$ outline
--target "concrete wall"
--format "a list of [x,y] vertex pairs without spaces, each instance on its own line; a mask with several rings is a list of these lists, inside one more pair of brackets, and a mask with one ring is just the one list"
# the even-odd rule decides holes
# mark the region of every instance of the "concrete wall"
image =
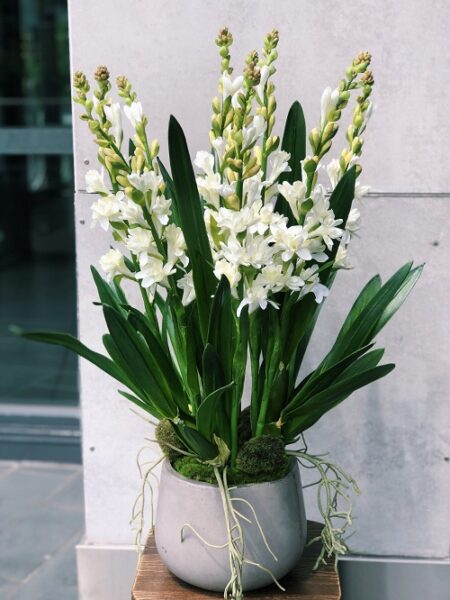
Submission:
[[[379,192],[365,201],[363,229],[351,252],[355,270],[341,274],[321,318],[309,358],[312,365],[323,355],[359,288],[376,271],[386,276],[408,259],[427,262],[425,272],[411,298],[379,340],[388,346],[387,358],[397,363],[397,369],[386,379],[357,394],[328,416],[307,436],[313,451],[328,451],[357,478],[364,492],[356,502],[356,532],[351,544],[357,553],[442,558],[449,556],[449,441],[450,331],[448,309],[450,286],[448,274],[450,194],[450,168],[444,140],[449,139],[448,96],[450,4],[444,0],[399,2],[359,0],[336,4],[325,1],[281,0],[277,3],[253,0],[222,2],[159,0],[74,0],[70,2],[72,68],[92,73],[97,64],[107,64],[114,75],[126,73],[135,86],[150,118],[152,137],[159,137],[165,155],[167,119],[173,112],[185,128],[192,152],[206,147],[211,101],[217,86],[218,61],[213,40],[220,25],[229,25],[236,39],[233,55],[237,69],[247,50],[259,47],[264,33],[275,26],[281,31],[277,80],[280,123],[293,99],[301,99],[310,129],[317,123],[321,91],[328,85],[335,85],[352,57],[363,48],[373,52],[376,111],[366,138],[363,181]],[[135,457],[150,429],[115,392],[115,384],[84,361],[81,365],[81,395],[83,418],[87,542],[96,545],[131,545],[133,537],[128,524],[130,508],[138,487]],[[109,236],[89,230],[91,197],[84,193],[84,173],[95,164],[95,149],[84,123],[75,118],[76,209],[80,336],[88,344],[99,349],[104,328],[99,309],[91,304],[95,295],[88,268],[108,248]],[[315,515],[313,494],[307,494],[310,517]]]

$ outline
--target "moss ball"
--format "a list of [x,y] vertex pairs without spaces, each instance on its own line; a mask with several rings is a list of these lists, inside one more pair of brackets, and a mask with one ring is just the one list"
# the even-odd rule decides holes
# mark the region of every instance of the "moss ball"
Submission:
[[185,477],[197,481],[201,481],[209,483],[216,484],[217,482],[213,467],[209,464],[201,463],[196,459],[188,456],[183,456],[182,458],[177,458],[173,464],[174,469],[179,473]]
[[288,468],[289,464],[289,459],[286,454],[283,441],[280,438],[268,435],[264,435],[259,437],[248,440],[239,451],[237,456],[236,463],[237,468],[241,471],[248,474],[260,474],[264,473],[268,474],[278,472]]
[[251,416],[250,407],[246,407],[240,414],[238,424],[238,443],[240,447],[247,441],[251,438],[252,434],[251,425]]
[[182,455],[172,447],[183,449],[182,444],[177,435],[171,423],[167,418],[159,422],[155,430],[156,439],[164,455],[172,462]]

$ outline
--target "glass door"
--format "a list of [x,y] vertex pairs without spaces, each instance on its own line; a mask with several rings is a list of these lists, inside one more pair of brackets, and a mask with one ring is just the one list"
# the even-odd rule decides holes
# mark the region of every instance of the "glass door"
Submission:
[[[47,429],[55,432],[55,418],[67,428],[79,429],[76,407],[78,403],[76,358],[62,349],[27,342],[11,335],[8,330],[10,323],[31,329],[46,328],[76,333],[76,294],[73,205],[73,170],[72,157],[68,28],[66,0],[15,0],[1,3],[0,10],[0,344],[0,457],[11,454],[24,430],[35,431],[38,424],[38,437],[45,441]],[[22,420],[27,426],[21,429]]]

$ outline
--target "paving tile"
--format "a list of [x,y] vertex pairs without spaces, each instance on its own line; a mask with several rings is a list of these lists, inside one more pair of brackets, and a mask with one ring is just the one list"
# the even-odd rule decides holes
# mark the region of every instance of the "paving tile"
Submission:
[[20,468],[13,471],[0,479],[0,527],[5,523],[21,519],[26,515],[36,510],[36,509],[52,491],[62,486],[70,477],[71,473],[66,470],[57,468],[53,469],[42,469]]
[[77,511],[82,510],[84,501],[83,488],[83,480],[82,475],[80,472],[65,486],[55,494],[48,498],[46,502],[53,506],[66,510],[73,510]]
[[18,589],[18,584],[10,582],[2,577],[0,577],[0,598],[3,600],[9,600]]
[[5,576],[16,581],[21,581],[46,562],[69,540],[76,536],[81,537],[84,526],[84,516],[82,511],[69,511],[54,507],[49,508],[41,508],[27,514],[18,521],[3,525],[0,534],[0,547],[2,551],[2,559],[0,565],[0,576]]
[[62,550],[45,563],[26,580],[11,596],[10,600],[78,600],[75,543],[79,540],[71,540],[67,547]]

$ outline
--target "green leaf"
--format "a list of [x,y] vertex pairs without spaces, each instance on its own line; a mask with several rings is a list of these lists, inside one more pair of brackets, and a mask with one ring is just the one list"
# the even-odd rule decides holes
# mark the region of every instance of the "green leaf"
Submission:
[[196,304],[199,316],[199,324],[204,342],[207,337],[211,304],[211,298],[217,286],[217,280],[213,273],[213,263],[210,246],[204,221],[203,210],[184,134],[181,127],[175,118],[171,115],[169,123],[169,153],[175,192],[175,203],[183,232],[193,272],[193,279],[196,296]]
[[340,341],[350,330],[356,320],[369,303],[379,291],[381,288],[381,279],[379,275],[376,275],[366,284],[358,296],[346,318],[342,326],[336,341]]
[[203,388],[206,395],[213,393],[216,390],[223,387],[226,383],[221,362],[220,357],[213,345],[208,342],[204,349],[202,359]]
[[162,162],[158,156],[157,160],[160,170],[162,176],[166,187],[165,193],[164,195],[172,200],[171,210],[172,212],[173,220],[177,226],[180,226],[181,224],[177,208],[176,197],[176,191],[174,183],[167,170]]
[[188,400],[180,383],[179,374],[172,361],[168,348],[163,348],[152,332],[148,319],[135,308],[130,308],[130,312],[128,316],[129,323],[143,336],[148,347],[151,359],[150,366],[154,374],[161,380],[165,380],[166,390],[170,391],[176,399],[178,406],[189,414]]
[[[301,161],[305,158],[306,152],[306,125],[303,111],[300,104],[297,100],[292,105],[288,113],[282,138],[281,149],[290,154],[289,165],[292,171],[283,173],[279,179],[279,183],[286,181],[292,184],[295,181],[302,180]],[[287,216],[290,225],[296,224],[296,220],[293,215],[290,207],[288,203],[280,193],[277,199],[275,210]]]
[[127,380],[122,370],[107,357],[88,348],[77,339],[69,334],[47,331],[36,331],[26,332],[20,328],[12,325],[9,330],[14,334],[33,341],[55,345],[63,347],[75,353],[84,358],[123,384],[128,385]]
[[140,388],[144,390],[165,417],[172,419],[177,416],[177,406],[173,399],[170,389],[166,382],[159,374],[159,369],[155,371],[155,362],[143,341],[123,316],[115,309],[105,305],[103,309],[106,323],[117,350],[133,381]]
[[200,432],[181,421],[177,423],[173,423],[176,432],[187,448],[189,449],[203,460],[211,460],[217,456],[217,446],[208,441]]
[[234,323],[232,314],[231,299],[231,291],[229,282],[226,276],[222,276],[213,299],[209,324],[207,340],[215,349],[219,357],[226,383],[230,382],[232,369],[234,353],[233,335]]
[[196,419],[197,428],[209,441],[214,441],[213,435],[216,433],[222,439],[229,442],[230,435],[228,419],[224,418],[223,409],[222,398],[225,392],[234,386],[234,382],[231,382],[226,385],[214,391],[205,398],[198,408]]
[[288,411],[303,404],[310,396],[326,389],[336,381],[346,370],[349,367],[369,350],[373,347],[373,344],[369,344],[354,352],[324,371],[320,371],[320,366],[307,376],[299,385],[295,390],[295,394],[293,398],[286,407],[287,412]]
[[387,323],[401,306],[417,282],[422,272],[424,265],[420,265],[410,271],[408,275],[391,302],[387,306],[372,333],[374,337]]
[[91,272],[96,286],[100,301],[104,305],[108,305],[114,308],[124,315],[126,312],[122,306],[121,296],[118,294],[117,289],[113,287],[102,278],[94,266],[91,265]]
[[387,364],[381,366],[375,367],[346,378],[309,398],[307,402],[293,411],[287,411],[282,414],[283,428],[283,435],[289,438],[294,437],[298,435],[316,423],[323,415],[345,399],[356,390],[369,384],[376,380],[385,376],[393,370],[395,366],[394,364]]
[[118,390],[119,394],[120,394],[128,400],[130,401],[146,412],[150,414],[158,419],[164,419],[165,417],[160,413],[159,413],[155,407],[131,394],[128,393],[122,390]]

